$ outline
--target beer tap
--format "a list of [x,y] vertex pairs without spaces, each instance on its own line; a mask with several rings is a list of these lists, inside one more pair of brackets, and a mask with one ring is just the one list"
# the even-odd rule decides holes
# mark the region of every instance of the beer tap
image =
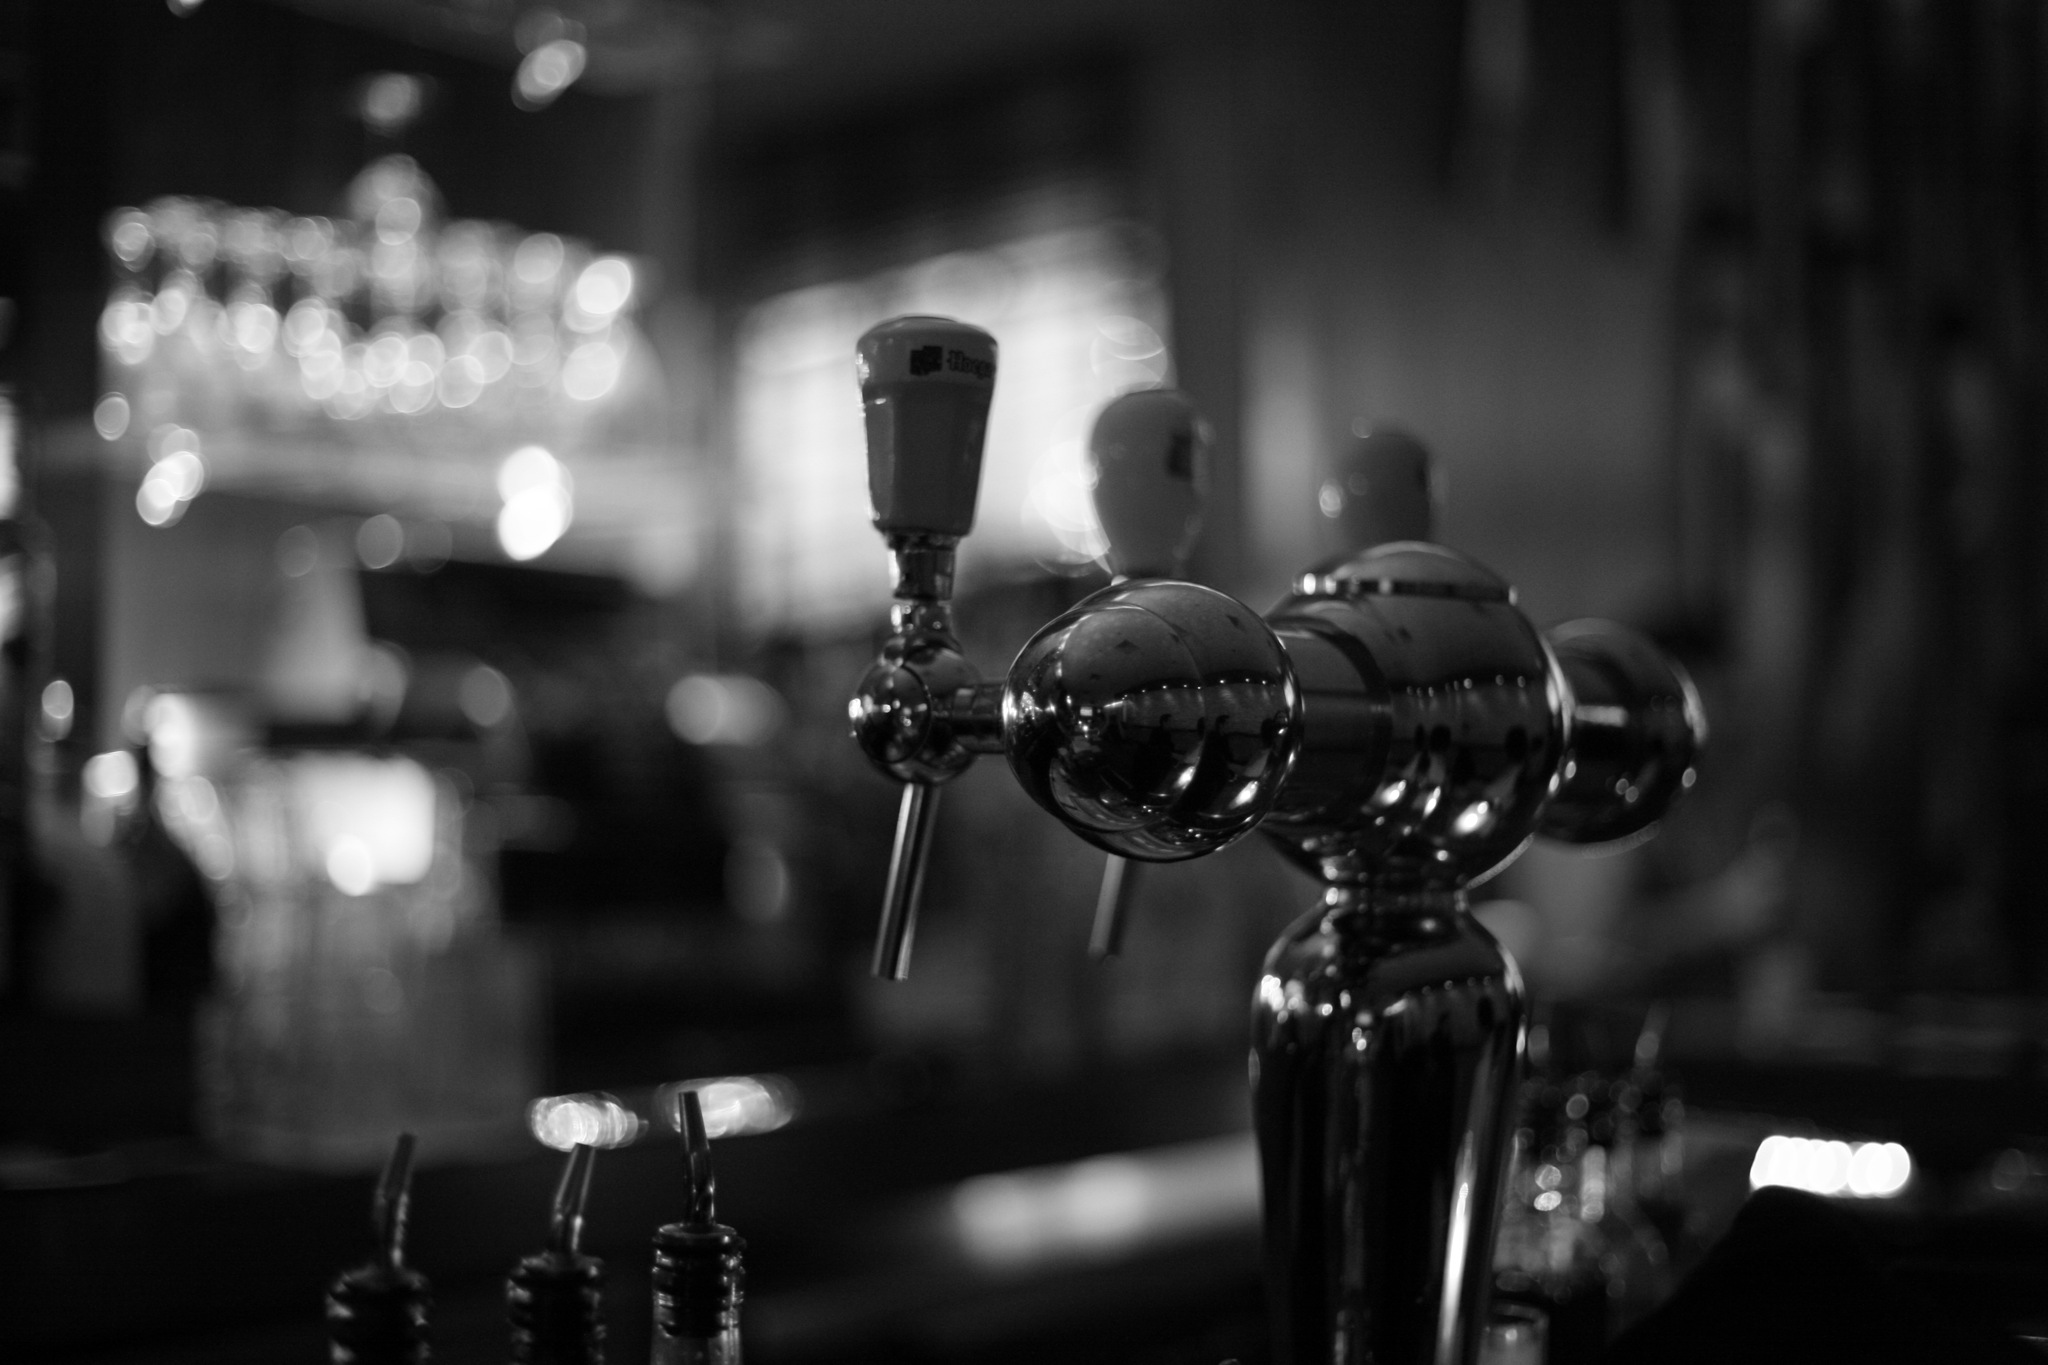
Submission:
[[869,759],[904,784],[873,964],[875,976],[901,979],[907,975],[940,785],[959,775],[978,753],[1000,748],[993,707],[999,701],[961,651],[950,616],[956,546],[973,522],[997,347],[987,332],[949,319],[911,315],[883,323],[861,336],[855,357],[867,433],[870,492],[875,525],[888,542],[895,573],[892,631],[850,706],[853,729]]
[[[982,681],[958,655],[935,583],[972,516],[971,478],[911,508],[902,480],[920,491],[965,467],[963,430],[978,454],[988,390],[965,421],[967,384],[993,381],[994,342],[978,330],[935,319],[897,319],[860,342],[876,519],[898,557],[896,627],[851,704],[856,738],[885,773],[930,784],[957,774],[976,754],[1001,752],[1032,799],[1092,846],[1139,861],[1178,861],[1217,851],[1259,828],[1325,886],[1320,900],[1270,951],[1253,1001],[1253,1096],[1264,1187],[1266,1268],[1278,1363],[1471,1362],[1480,1347],[1512,1085],[1525,1040],[1523,987],[1513,963],[1469,913],[1468,889],[1503,869],[1538,833],[1578,843],[1641,837],[1692,781],[1706,726],[1689,679],[1648,641],[1613,623],[1578,623],[1545,636],[1517,609],[1511,587],[1471,558],[1419,539],[1386,542],[1308,569],[1266,617],[1214,589],[1166,578],[1132,578],[1099,591],[1038,630],[999,681]],[[889,402],[941,414],[919,426],[877,415]],[[908,799],[896,859],[923,851]],[[943,368],[957,349],[976,379]]]
[[[1200,529],[1209,482],[1210,428],[1186,395],[1171,389],[1143,389],[1123,394],[1106,405],[1093,423],[1088,444],[1097,517],[1107,541],[1107,558],[1116,583],[1144,577],[1185,578],[1187,562]],[[1137,880],[1137,867],[1119,853],[1106,854],[1090,939],[1089,954],[1099,959],[1118,955]]]

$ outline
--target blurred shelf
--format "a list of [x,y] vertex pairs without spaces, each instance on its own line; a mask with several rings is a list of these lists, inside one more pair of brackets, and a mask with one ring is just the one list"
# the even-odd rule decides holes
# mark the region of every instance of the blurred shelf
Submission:
[[[489,533],[502,505],[498,489],[499,468],[516,444],[452,424],[428,432],[400,421],[367,422],[359,427],[317,422],[300,431],[225,431],[201,436],[206,485],[199,495],[227,493],[304,506],[310,513],[379,514],[441,522],[476,533],[457,540],[490,555]],[[697,572],[711,514],[705,475],[680,448],[642,440],[555,451],[573,480],[574,520],[544,560],[554,567],[618,573],[657,592],[677,586]],[[128,497],[151,466],[146,437],[137,431],[107,442],[83,418],[51,425],[43,434],[42,459],[51,470],[103,470]]]

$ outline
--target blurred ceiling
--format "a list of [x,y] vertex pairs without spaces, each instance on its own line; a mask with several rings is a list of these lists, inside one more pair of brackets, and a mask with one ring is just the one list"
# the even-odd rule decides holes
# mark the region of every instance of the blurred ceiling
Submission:
[[775,122],[808,116],[837,106],[899,97],[909,89],[954,83],[998,67],[1055,56],[1062,51],[1129,42],[1193,25],[1220,11],[1228,0],[819,0],[735,0],[721,5],[682,0],[395,0],[275,0],[310,15],[378,30],[424,46],[511,68],[519,61],[524,40],[553,17],[581,25],[590,60],[583,81],[592,92],[625,95],[710,79],[717,89],[720,120],[742,123]]

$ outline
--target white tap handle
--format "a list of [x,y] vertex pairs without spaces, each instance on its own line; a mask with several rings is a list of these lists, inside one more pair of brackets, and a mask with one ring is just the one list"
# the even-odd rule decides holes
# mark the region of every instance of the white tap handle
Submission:
[[1098,519],[1106,536],[1111,571],[1119,577],[1181,576],[1201,525],[1209,479],[1210,428],[1186,395],[1170,388],[1129,392],[1111,401],[1096,418],[1087,446],[1095,478],[1094,498]]

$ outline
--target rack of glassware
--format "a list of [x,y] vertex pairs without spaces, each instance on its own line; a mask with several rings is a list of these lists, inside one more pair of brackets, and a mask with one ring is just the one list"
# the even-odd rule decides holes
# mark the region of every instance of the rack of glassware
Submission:
[[173,525],[203,486],[228,487],[486,522],[524,493],[528,520],[553,526],[553,535],[528,535],[545,546],[577,515],[644,523],[689,501],[688,472],[674,456],[667,387],[655,350],[634,318],[650,287],[645,263],[558,235],[474,220],[446,220],[437,187],[412,158],[395,154],[370,163],[349,186],[346,217],[306,216],[177,196],[113,212],[104,232],[113,283],[98,326],[105,386],[93,419],[117,466],[138,474],[137,513],[150,525]]

